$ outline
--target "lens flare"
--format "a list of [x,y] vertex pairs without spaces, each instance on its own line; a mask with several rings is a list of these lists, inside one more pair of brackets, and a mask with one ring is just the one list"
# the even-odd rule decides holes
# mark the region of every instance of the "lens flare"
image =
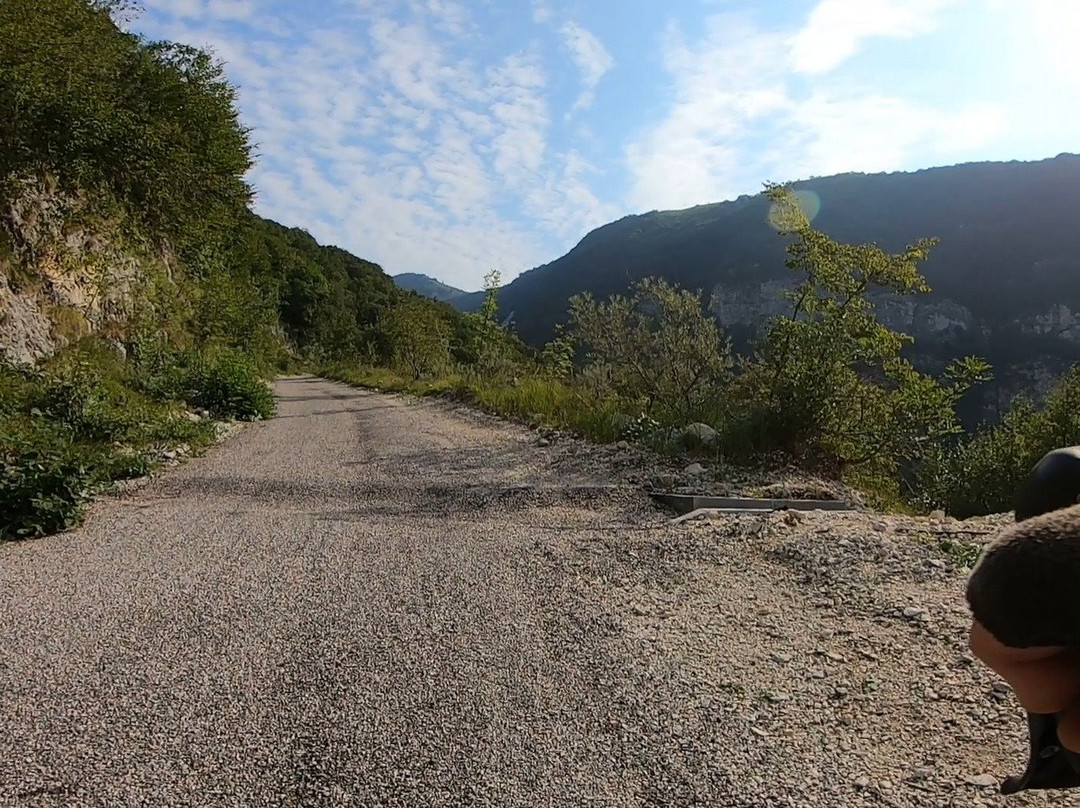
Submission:
[[[797,204],[808,221],[812,222],[819,213],[821,206],[821,199],[817,193],[809,190],[797,190],[792,192]],[[784,229],[783,215],[781,209],[776,203],[771,203],[768,214],[768,222],[775,230],[779,231]]]

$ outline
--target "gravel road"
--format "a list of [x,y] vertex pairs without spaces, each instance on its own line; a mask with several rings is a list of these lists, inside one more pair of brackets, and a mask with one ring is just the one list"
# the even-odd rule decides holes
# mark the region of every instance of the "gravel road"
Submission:
[[849,514],[776,514],[672,525],[639,494],[584,460],[575,467],[561,443],[541,446],[533,432],[449,405],[367,393],[308,376],[279,380],[279,417],[241,430],[208,452],[133,490],[95,504],[85,527],[65,535],[0,546],[0,805],[172,806],[878,806],[1079,805],[1070,792],[997,796],[996,781],[1024,768],[1027,738],[1012,695],[967,655],[962,571],[939,545],[940,533],[978,537],[994,523],[963,526]]

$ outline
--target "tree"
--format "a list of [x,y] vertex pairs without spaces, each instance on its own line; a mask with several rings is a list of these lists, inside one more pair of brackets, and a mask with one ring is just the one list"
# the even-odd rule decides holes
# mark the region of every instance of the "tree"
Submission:
[[484,283],[485,297],[477,312],[464,314],[465,330],[465,342],[467,362],[475,366],[480,373],[486,376],[495,375],[505,370],[509,360],[514,351],[511,336],[502,326],[498,319],[498,306],[497,295],[501,282],[501,273],[497,270],[492,270],[485,275]]
[[1028,396],[1017,396],[999,422],[942,447],[919,466],[915,474],[917,496],[924,507],[942,507],[958,518],[1012,510],[1017,489],[1037,462],[1048,452],[1058,448],[1080,444],[1080,366],[1074,366],[1056,381],[1040,406]]
[[839,243],[811,227],[796,198],[785,187],[769,185],[766,192],[774,204],[772,219],[781,236],[794,236],[786,266],[805,275],[805,280],[785,296],[793,303],[790,315],[774,318],[753,356],[744,362],[735,394],[728,401],[752,421],[751,441],[756,448],[776,448],[821,461],[841,472],[860,466],[871,466],[876,474],[893,475],[901,461],[914,459],[945,437],[961,431],[955,415],[955,403],[968,388],[988,377],[989,365],[972,356],[951,363],[942,381],[916,371],[900,353],[913,339],[880,323],[867,293],[881,289],[902,296],[930,291],[918,268],[937,241],[922,238],[898,254],[889,254],[874,244],[852,245]]
[[397,361],[412,373],[414,379],[419,379],[445,365],[449,359],[449,330],[434,308],[427,301],[412,293],[404,294],[384,315],[382,326]]
[[588,294],[577,295],[569,301],[571,326],[587,353],[587,362],[607,368],[617,395],[643,405],[645,412],[669,419],[690,419],[699,416],[718,395],[731,366],[729,341],[722,335],[716,322],[703,310],[700,295],[678,288],[659,278],[647,278],[635,284],[631,298],[614,295],[605,303],[598,303]]
[[554,336],[541,349],[538,359],[541,373],[555,379],[564,380],[568,379],[573,373],[576,345],[573,336],[566,333],[565,328],[562,324],[556,324]]

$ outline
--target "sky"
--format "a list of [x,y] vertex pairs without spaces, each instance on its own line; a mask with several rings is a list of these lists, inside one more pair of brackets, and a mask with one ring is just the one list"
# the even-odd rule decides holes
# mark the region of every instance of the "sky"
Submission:
[[479,289],[488,270],[499,269],[503,281],[567,253],[588,231],[627,215],[729,200],[760,192],[765,182],[786,182],[845,172],[905,171],[982,160],[1040,160],[1080,148],[1080,49],[1071,45],[1080,30],[1080,1],[1057,0],[143,0],[141,13],[125,26],[152,39],[169,39],[209,49],[223,62],[256,147],[256,164],[250,173],[256,212],[380,264],[390,275],[418,271],[465,290]]

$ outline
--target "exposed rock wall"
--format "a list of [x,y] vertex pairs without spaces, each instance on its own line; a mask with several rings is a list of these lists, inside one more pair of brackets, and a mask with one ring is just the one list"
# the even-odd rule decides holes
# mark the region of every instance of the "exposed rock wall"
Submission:
[[133,284],[141,276],[147,253],[143,248],[127,246],[117,227],[102,216],[92,214],[87,198],[63,192],[51,178],[36,178],[19,181],[7,200],[0,205],[0,358],[14,363],[29,363],[48,355],[72,339],[122,322],[130,312]]
[[[1000,346],[1014,337],[1037,336],[1056,343],[1054,352],[1036,350],[1022,360],[993,366],[994,380],[980,387],[974,398],[961,405],[962,420],[970,427],[983,420],[996,421],[1017,394],[1024,393],[1040,400],[1072,361],[1080,361],[1080,314],[1064,302],[1051,303],[1043,310],[1021,314],[1012,320],[1003,322],[980,316],[969,308],[937,292],[924,295],[899,297],[885,294],[871,294],[879,318],[886,326],[915,337],[914,364],[923,371],[936,374],[943,371],[949,359],[969,353],[988,355],[990,345]],[[737,336],[736,346],[755,333],[760,336],[771,317],[789,315],[792,305],[783,295],[796,286],[796,279],[770,279],[750,284],[720,283],[713,288],[709,307],[721,327]]]

